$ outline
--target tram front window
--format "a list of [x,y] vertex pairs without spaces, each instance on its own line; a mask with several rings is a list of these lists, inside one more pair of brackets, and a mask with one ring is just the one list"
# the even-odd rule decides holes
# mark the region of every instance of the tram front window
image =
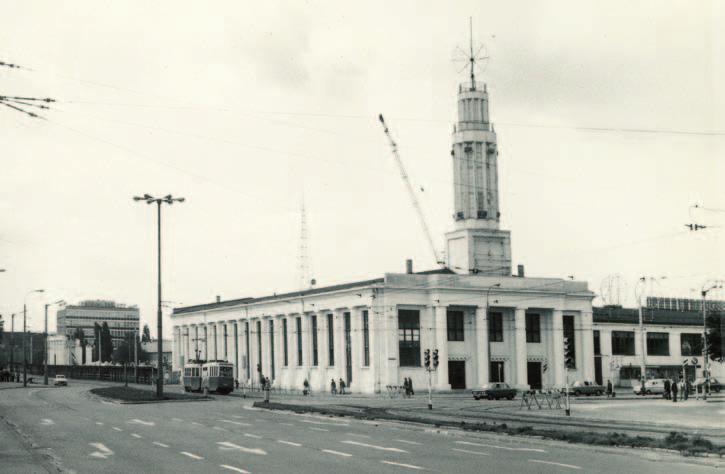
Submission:
[[220,376],[225,377],[232,377],[233,371],[233,367],[231,367],[223,366],[219,368],[220,372]]

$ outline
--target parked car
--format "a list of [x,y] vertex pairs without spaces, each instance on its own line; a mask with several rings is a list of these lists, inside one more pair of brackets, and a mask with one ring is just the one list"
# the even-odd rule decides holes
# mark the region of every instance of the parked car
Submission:
[[473,399],[478,400],[485,398],[491,400],[504,398],[511,400],[517,395],[517,389],[510,387],[507,383],[499,382],[493,382],[491,383],[485,384],[479,389],[472,390]]
[[62,385],[63,386],[67,386],[67,380],[65,375],[56,375],[54,382],[54,385],[58,386]]
[[[569,388],[569,394],[577,396],[584,395],[590,396],[591,395],[603,395],[605,392],[605,387],[594,382],[589,380],[578,380],[573,383]],[[564,388],[561,392],[565,392]]]
[[644,391],[642,387],[641,383],[633,386],[633,391],[635,395],[641,395],[664,394],[664,383],[666,379],[651,379],[645,381]]
[[[713,377],[710,377],[710,381],[709,384],[710,388],[710,392],[720,392],[723,388],[723,384]],[[693,392],[697,390],[698,387],[703,386],[705,382],[705,378],[697,378],[692,384]]]

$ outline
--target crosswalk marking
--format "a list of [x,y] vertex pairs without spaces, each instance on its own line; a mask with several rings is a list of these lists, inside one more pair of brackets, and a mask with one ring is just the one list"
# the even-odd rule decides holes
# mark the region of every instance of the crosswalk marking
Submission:
[[183,451],[180,452],[180,453],[193,459],[200,460],[205,458],[189,452]]
[[420,470],[424,470],[424,468],[419,466],[408,464],[395,462],[391,461],[386,461],[384,460],[380,462],[387,464],[392,465],[409,468],[410,469]]
[[340,456],[346,457],[350,457],[353,455],[352,454],[336,451],[335,450],[323,449],[322,452],[323,452]]

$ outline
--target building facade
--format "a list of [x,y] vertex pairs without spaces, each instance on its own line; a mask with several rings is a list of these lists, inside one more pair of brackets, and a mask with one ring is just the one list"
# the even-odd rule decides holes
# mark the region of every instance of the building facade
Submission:
[[[645,366],[645,378],[668,378],[677,380],[681,375],[691,380],[702,376],[704,368],[703,347],[704,323],[701,300],[666,298],[648,298],[646,304],[642,309],[642,325],[640,330],[639,309],[616,306],[594,307],[593,312],[593,326],[595,379],[600,382],[610,380],[617,386],[629,387],[638,384]],[[720,380],[725,379],[725,365],[711,359],[708,363],[711,375]],[[723,302],[710,301],[707,310],[718,316],[723,325],[722,310]]]
[[94,324],[102,325],[105,321],[108,325],[111,333],[114,349],[122,341],[130,337],[139,330],[139,309],[135,306],[127,306],[110,301],[102,300],[89,300],[81,302],[77,305],[69,305],[57,311],[57,334],[62,334],[72,338],[78,328],[83,330],[86,340],[90,345],[95,344]]
[[328,390],[331,379],[344,381],[354,391],[369,393],[385,391],[387,387],[401,385],[404,377],[410,377],[416,386],[427,386],[427,374],[423,362],[425,349],[438,350],[440,363],[432,378],[433,389],[440,390],[476,387],[490,381],[504,381],[521,388],[540,388],[564,386],[567,375],[563,356],[565,336],[572,339],[576,356],[575,368],[567,373],[571,379],[594,379],[594,350],[591,335],[591,294],[585,283],[554,279],[460,275],[447,271],[422,274],[386,274],[383,278],[280,295],[215,303],[175,309],[173,316],[174,352],[173,362],[175,371],[194,358],[227,360],[235,364],[235,375],[241,381],[257,383],[260,376],[269,377],[277,387],[301,388],[306,378],[314,390]]
[[[177,371],[191,359],[223,359],[234,363],[237,379],[256,384],[262,376],[270,378],[276,386],[300,389],[306,379],[313,390],[328,390],[331,380],[344,380],[353,391],[369,393],[384,392],[389,386],[398,386],[409,376],[416,387],[427,386],[428,374],[424,365],[425,350],[436,351],[440,362],[431,379],[434,390],[470,388],[492,381],[504,381],[522,389],[564,386],[567,379],[594,379],[594,354],[592,332],[592,294],[586,283],[553,278],[525,278],[522,270],[512,277],[510,233],[499,228],[498,157],[497,139],[489,114],[487,89],[473,78],[458,89],[458,115],[452,138],[453,191],[455,210],[453,218],[454,230],[446,234],[446,261],[443,269],[420,273],[388,273],[378,279],[264,297],[233,300],[175,309],[172,315],[174,367]],[[567,371],[564,364],[565,337],[573,347],[574,367]]]

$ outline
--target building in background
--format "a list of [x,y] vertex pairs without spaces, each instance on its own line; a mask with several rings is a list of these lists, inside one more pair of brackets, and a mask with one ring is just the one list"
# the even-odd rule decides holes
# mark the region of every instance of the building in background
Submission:
[[[146,363],[152,366],[156,367],[158,359],[158,340],[150,340],[152,341],[140,343],[142,350],[148,354],[148,360]],[[162,350],[163,364],[166,366],[171,367],[172,355],[172,346],[173,340],[169,339],[162,339]]]
[[[647,379],[656,378],[677,379],[684,374],[690,381],[702,376],[703,365],[703,336],[704,326],[701,300],[676,298],[647,298],[646,305],[642,308],[644,340],[639,325],[639,310],[635,308],[625,308],[615,305],[593,308],[593,326],[595,379],[599,382],[611,380],[615,385],[629,387],[637,384],[641,378],[641,369],[643,353]],[[707,301],[707,313],[719,317],[722,325],[722,310],[725,306],[724,301]],[[712,376],[720,380],[725,378],[725,364],[709,360],[709,366]]]
[[139,332],[139,309],[135,305],[129,306],[105,300],[85,300],[76,305],[69,305],[57,311],[57,334],[63,334],[73,338],[77,328],[83,330],[86,341],[91,345],[95,344],[94,323],[101,325],[106,322],[111,333],[114,349],[120,342]]

